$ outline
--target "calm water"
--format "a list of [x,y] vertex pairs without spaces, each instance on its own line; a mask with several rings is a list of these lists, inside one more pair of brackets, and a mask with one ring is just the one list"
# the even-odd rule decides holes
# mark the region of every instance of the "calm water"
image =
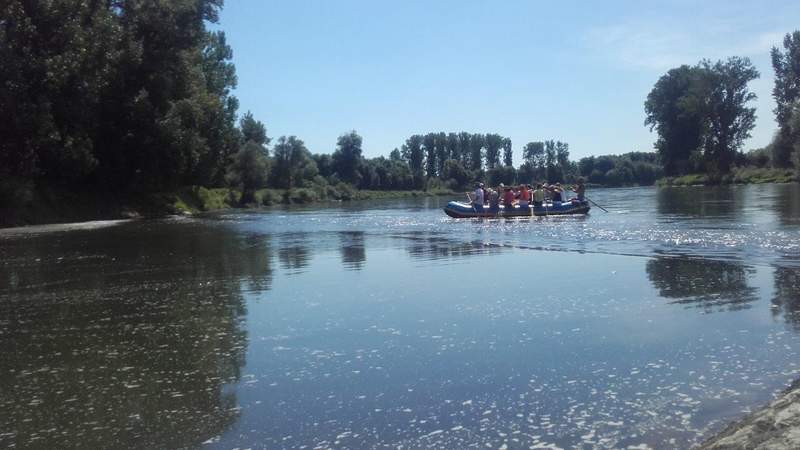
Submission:
[[423,448],[685,448],[769,399],[800,374],[800,188],[797,184],[719,188],[595,190],[590,197],[612,211],[593,210],[589,216],[511,220],[454,220],[442,214],[447,198],[210,215],[205,217],[0,230],[0,448],[180,448]]

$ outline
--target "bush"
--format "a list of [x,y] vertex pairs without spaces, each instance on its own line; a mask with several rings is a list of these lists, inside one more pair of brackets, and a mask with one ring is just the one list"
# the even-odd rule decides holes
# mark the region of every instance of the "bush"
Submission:
[[20,178],[8,177],[6,178],[0,178],[0,208],[9,207],[18,207],[30,204],[33,200],[34,184],[31,180],[25,180]]

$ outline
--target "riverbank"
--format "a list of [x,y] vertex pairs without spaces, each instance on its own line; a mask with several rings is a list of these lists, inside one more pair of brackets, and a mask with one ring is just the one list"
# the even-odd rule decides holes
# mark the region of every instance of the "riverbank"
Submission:
[[6,227],[101,220],[128,219],[142,217],[156,217],[170,215],[183,215],[215,210],[239,208],[256,208],[284,204],[305,204],[378,199],[388,199],[450,195],[459,195],[453,191],[440,189],[423,191],[385,191],[357,190],[347,185],[329,186],[324,189],[299,188],[290,190],[264,189],[257,191],[253,202],[242,205],[240,191],[228,188],[207,188],[195,186],[185,187],[172,192],[126,195],[102,192],[65,190],[46,187],[33,189],[18,198],[10,205],[0,206],[0,227]]
[[741,420],[731,424],[723,430],[700,445],[699,449],[704,450],[762,449],[787,450],[792,450],[800,448],[800,379],[798,379],[776,399],[766,406]]
[[707,174],[692,174],[676,177],[665,177],[658,180],[656,184],[659,186],[685,186],[708,185],[733,184],[754,184],[777,183],[784,183],[800,181],[796,173],[790,169],[783,169],[763,168],[745,167],[743,168],[736,168],[729,174],[719,177],[714,177]]

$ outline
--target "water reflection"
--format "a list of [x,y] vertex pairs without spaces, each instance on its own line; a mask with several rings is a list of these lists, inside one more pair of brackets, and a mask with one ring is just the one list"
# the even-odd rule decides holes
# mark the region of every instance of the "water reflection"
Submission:
[[800,224],[800,184],[793,183],[783,185],[775,186],[778,193],[775,200],[775,206],[778,213],[778,218],[783,225],[796,225]]
[[287,233],[280,235],[280,246],[278,252],[278,257],[281,263],[282,268],[286,270],[288,274],[298,274],[303,273],[310,262],[311,256],[308,244],[311,234],[306,232],[298,232],[296,233]]
[[751,303],[758,299],[758,292],[756,288],[748,286],[748,276],[753,273],[753,269],[735,262],[661,255],[647,261],[646,271],[651,282],[663,298],[674,299],[669,303],[680,304],[701,309],[707,313],[724,310],[734,311],[749,308]]
[[253,288],[268,289],[272,278],[268,237],[258,236],[243,237],[221,228],[200,230],[178,223],[153,231],[139,224],[87,234],[45,235],[16,242],[4,242],[4,251],[14,255],[13,262],[0,264],[0,345],[4,349],[0,367],[0,446],[55,448],[112,448],[116,447],[173,448],[195,447],[221,433],[239,419],[236,393],[224,386],[240,381],[248,342],[243,320],[247,312],[241,291],[243,281]]
[[794,331],[800,331],[800,268],[794,267],[776,267],[774,270],[774,296],[772,299],[772,311],[774,316],[783,316],[784,320],[793,327]]
[[735,219],[741,215],[743,208],[746,204],[745,190],[737,186],[706,187],[702,186],[694,186],[692,187],[662,188],[657,190],[656,198],[657,210],[660,215],[674,216],[672,215],[695,217],[721,217]]
[[364,232],[358,231],[353,231],[349,232],[339,232],[341,257],[343,266],[347,269],[356,270],[360,270],[363,266],[366,260],[366,254],[364,242]]
[[503,246],[493,245],[488,245],[478,241],[465,242],[453,240],[441,235],[435,234],[423,234],[405,235],[395,236],[406,241],[405,248],[408,254],[414,259],[427,260],[457,259],[474,256],[499,253],[503,250]]

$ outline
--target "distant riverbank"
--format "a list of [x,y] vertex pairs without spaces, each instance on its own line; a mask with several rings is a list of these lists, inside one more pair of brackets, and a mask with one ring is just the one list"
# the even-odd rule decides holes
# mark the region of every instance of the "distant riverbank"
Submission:
[[288,190],[280,189],[264,189],[257,191],[253,202],[241,204],[241,191],[228,188],[185,187],[172,192],[124,195],[120,194],[65,190],[48,187],[35,189],[16,201],[13,205],[0,206],[0,227],[12,227],[16,226],[146,217],[156,217],[170,215],[182,215],[215,210],[239,208],[257,208],[283,204],[304,204],[362,200],[459,195],[459,193],[444,189],[397,191],[360,190],[341,185],[335,187],[329,186],[324,189],[298,188]]

